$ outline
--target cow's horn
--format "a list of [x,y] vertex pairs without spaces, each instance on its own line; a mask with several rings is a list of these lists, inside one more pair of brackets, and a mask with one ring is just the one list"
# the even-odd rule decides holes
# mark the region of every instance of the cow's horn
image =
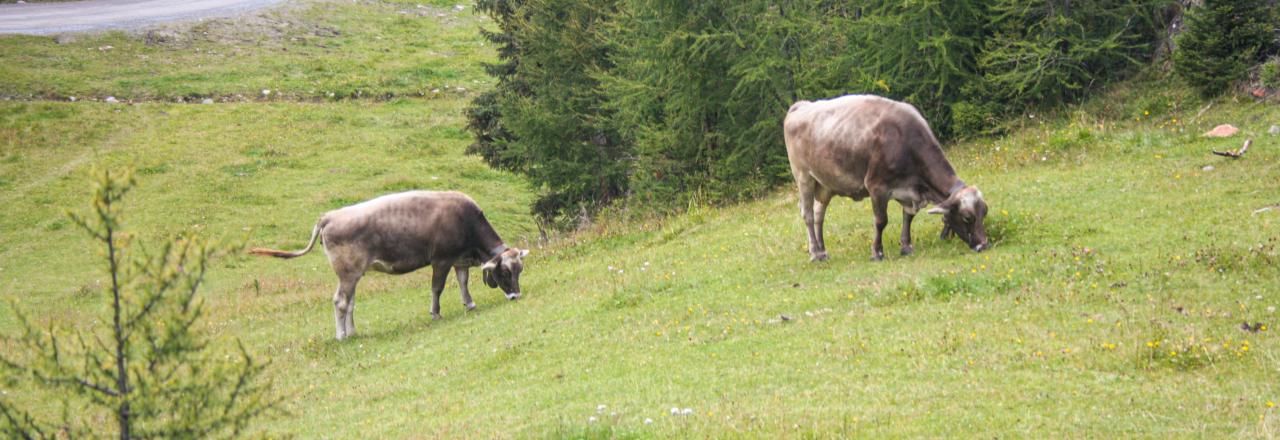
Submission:
[[937,206],[932,208],[927,211],[928,214],[947,214],[949,211],[949,209],[939,206]]

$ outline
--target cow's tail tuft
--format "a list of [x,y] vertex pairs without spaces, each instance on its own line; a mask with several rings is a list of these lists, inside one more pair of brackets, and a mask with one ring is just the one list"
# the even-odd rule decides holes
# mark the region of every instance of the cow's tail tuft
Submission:
[[299,251],[293,252],[262,248],[253,248],[249,250],[249,254],[275,257],[285,259],[295,258],[307,254],[313,248],[325,223],[323,219],[315,225],[309,242],[305,249]]

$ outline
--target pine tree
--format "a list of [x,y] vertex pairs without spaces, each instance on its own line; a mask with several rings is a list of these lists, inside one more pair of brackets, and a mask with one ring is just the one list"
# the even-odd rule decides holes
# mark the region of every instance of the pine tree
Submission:
[[1119,78],[1132,71],[1151,53],[1157,30],[1164,25],[1156,17],[1173,2],[1166,0],[1053,0],[1038,2],[1015,0],[999,0],[992,5],[993,35],[986,43],[979,62],[986,83],[972,94],[989,96],[999,103],[1016,107],[1031,105],[1058,104],[1081,96],[1085,90]]
[[634,143],[636,157],[631,184],[640,204],[651,207],[683,206],[683,201],[697,193],[713,200],[728,200],[757,193],[789,177],[779,124],[789,105],[805,93],[805,88],[822,89],[832,83],[819,66],[827,65],[810,51],[827,48],[829,40],[848,41],[824,32],[819,13],[824,7],[801,1],[719,0],[693,2],[662,0],[626,0],[611,33],[617,66],[605,81],[610,108],[616,110],[615,123],[627,141]]
[[951,132],[951,105],[962,99],[962,93],[977,76],[977,58],[985,36],[987,16],[986,2],[978,0],[915,0],[911,1],[878,1],[869,6],[863,19],[854,23],[859,44],[854,45],[850,56],[861,62],[860,70],[874,79],[875,88],[867,91],[908,102],[919,108],[934,129],[944,134]]
[[[0,433],[9,438],[65,438],[114,436],[120,438],[212,438],[240,436],[253,421],[276,410],[278,401],[269,394],[270,384],[261,379],[266,365],[253,359],[241,344],[237,347],[237,361],[225,360],[211,349],[198,323],[204,312],[197,294],[213,258],[233,250],[195,237],[177,238],[151,250],[133,244],[131,236],[123,231],[121,201],[134,185],[132,177],[102,172],[95,186],[91,215],[69,214],[71,220],[101,246],[105,275],[110,279],[103,292],[110,313],[98,321],[102,327],[70,331],[53,328],[41,329],[18,313],[21,335],[4,337],[0,361],[6,388],[13,391],[0,395]],[[60,415],[51,417],[33,410],[33,406],[45,401],[36,395],[49,398],[63,409]]]
[[1177,49],[1174,54],[1174,71],[1207,98],[1226,91],[1231,83],[1243,79],[1246,71],[1280,49],[1280,41],[1276,40],[1280,26],[1274,2],[1267,0],[1205,0],[1203,6],[1191,8],[1187,13],[1183,32],[1177,39]]
[[469,150],[482,155],[492,166],[523,173],[542,191],[532,210],[545,220],[596,208],[626,193],[629,147],[619,141],[616,131],[611,127],[596,75],[612,68],[610,52],[604,40],[604,25],[614,12],[611,1],[491,0],[478,3],[478,8],[491,14],[499,26],[499,32],[488,34],[489,39],[498,44],[502,63],[489,66],[489,72],[499,78],[498,88],[476,100],[469,111],[469,126],[478,141]]

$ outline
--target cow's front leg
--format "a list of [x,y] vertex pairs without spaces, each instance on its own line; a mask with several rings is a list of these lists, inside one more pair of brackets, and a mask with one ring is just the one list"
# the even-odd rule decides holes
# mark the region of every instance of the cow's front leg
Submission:
[[901,254],[905,256],[907,255],[911,255],[914,251],[911,238],[911,227],[915,212],[908,212],[908,208],[904,207],[903,210],[903,223],[900,241],[901,245]]
[[475,309],[475,305],[469,293],[468,286],[469,276],[468,278],[469,268],[465,267],[456,267],[455,271],[458,281],[461,293],[461,297],[464,307],[469,311]]
[[872,204],[875,220],[875,229],[872,260],[876,261],[880,261],[884,259],[882,240],[883,231],[888,224],[887,212],[888,198],[881,195],[876,195],[873,191],[872,200]]
[[432,299],[431,314],[433,319],[437,320],[442,319],[440,302],[440,298],[446,283],[448,274],[453,264],[442,264],[432,263],[433,272],[432,281]]

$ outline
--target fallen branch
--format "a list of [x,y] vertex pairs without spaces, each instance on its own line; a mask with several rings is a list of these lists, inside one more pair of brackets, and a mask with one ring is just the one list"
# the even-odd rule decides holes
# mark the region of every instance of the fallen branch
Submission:
[[1276,205],[1267,206],[1256,210],[1252,213],[1256,215],[1269,210],[1280,210],[1280,204],[1276,204]]
[[1228,157],[1235,159],[1241,158],[1246,153],[1252,142],[1252,139],[1247,139],[1241,148],[1237,150],[1229,151],[1212,151],[1213,154],[1221,156]]
[[1194,122],[1197,120],[1206,112],[1213,106],[1213,102],[1211,101],[1204,107],[1192,118],[1190,122]]

